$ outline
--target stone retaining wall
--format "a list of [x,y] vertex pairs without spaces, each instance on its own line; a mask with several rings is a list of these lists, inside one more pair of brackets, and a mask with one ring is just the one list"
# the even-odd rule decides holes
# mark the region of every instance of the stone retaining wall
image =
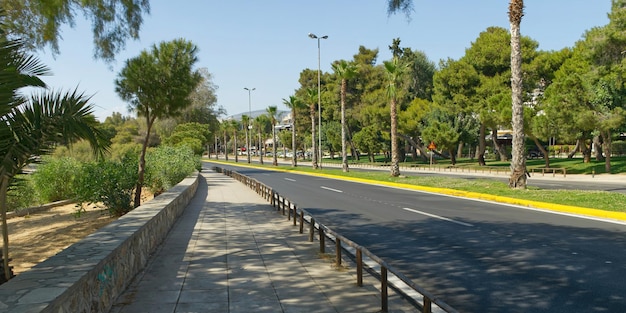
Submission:
[[187,178],[171,189],[125,215],[94,233],[4,284],[0,285],[0,312],[29,313],[49,312],[60,313],[93,312],[108,312],[119,294],[123,292],[136,274],[144,268],[151,254],[163,240],[173,224],[185,209],[195,193],[200,175],[196,174]]

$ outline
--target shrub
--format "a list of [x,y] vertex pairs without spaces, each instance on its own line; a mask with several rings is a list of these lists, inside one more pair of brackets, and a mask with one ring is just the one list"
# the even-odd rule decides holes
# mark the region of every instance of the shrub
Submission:
[[22,174],[15,177],[15,182],[9,189],[7,195],[7,211],[15,211],[37,205],[40,203],[36,195],[35,189],[33,185],[30,175]]
[[75,197],[75,191],[74,184],[76,173],[79,173],[81,165],[77,160],[67,157],[58,158],[44,157],[42,163],[38,165],[36,170],[32,175],[33,184],[40,199],[44,202],[52,202],[62,200],[71,199]]
[[201,169],[201,162],[198,156],[196,156],[191,148],[183,145],[174,147],[170,146],[162,146],[149,150],[146,156],[146,162],[145,185],[149,187],[151,192],[157,195],[177,184],[194,171]]
[[122,159],[122,161],[113,161],[109,160],[96,162],[85,163],[82,168],[81,174],[76,178],[76,200],[81,203],[102,203],[107,209],[111,215],[118,216],[122,216],[133,209],[133,192],[137,179],[137,159],[131,156]]

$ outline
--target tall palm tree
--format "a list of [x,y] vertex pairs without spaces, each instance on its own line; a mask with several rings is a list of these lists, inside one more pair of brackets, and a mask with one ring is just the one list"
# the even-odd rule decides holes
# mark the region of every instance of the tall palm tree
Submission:
[[316,107],[318,103],[318,90],[315,88],[306,88],[306,100],[309,105],[310,114],[312,129],[311,127],[312,149],[312,169],[318,169],[319,165],[318,164],[318,156],[317,149],[322,147],[317,147],[316,140]]
[[83,139],[89,142],[94,153],[101,155],[107,150],[110,144],[103,133],[95,127],[98,123],[93,115],[93,107],[89,102],[90,98],[76,91],[68,92],[48,92],[35,95],[28,99],[19,94],[19,90],[24,87],[42,87],[46,85],[37,77],[47,73],[47,69],[36,58],[24,53],[23,41],[17,40],[7,40],[0,29],[0,115],[3,121],[0,126],[0,213],[2,220],[3,247],[2,251],[4,276],[7,280],[11,278],[11,271],[9,265],[9,241],[6,217],[7,208],[6,204],[8,188],[14,183],[15,176],[27,165],[34,161],[34,157],[47,153],[58,142],[72,142]]
[[[522,80],[521,64],[522,64],[520,27],[523,14],[524,4],[524,0],[510,0],[508,13],[510,22],[511,42],[511,77],[512,99],[512,117],[513,139],[512,145],[511,176],[509,182],[509,187],[525,189],[527,185],[526,168],[526,163],[524,151],[523,103]],[[409,16],[413,10],[413,0],[388,0],[388,13],[391,14],[397,11],[401,11]]]
[[242,125],[244,128],[246,139],[246,145],[247,163],[251,163],[251,156],[250,154],[251,140],[249,132],[249,128],[248,125],[250,125],[250,118],[249,116],[244,114],[241,118],[242,119],[241,121]]
[[513,134],[512,145],[511,176],[509,182],[509,187],[516,188],[525,189],[527,180],[526,173],[526,160],[524,150],[524,141],[525,137],[524,130],[524,126],[522,80],[522,66],[521,43],[520,26],[523,14],[524,5],[522,0],[511,0],[509,7],[509,14],[511,37],[511,77],[512,99],[512,122]]
[[267,124],[269,124],[269,119],[267,115],[263,114],[256,117],[255,122],[258,130],[259,150],[258,148],[259,154],[259,159],[261,164],[265,164],[263,159],[265,151],[265,144],[263,139],[264,129],[266,129]]
[[228,161],[229,160],[228,155],[228,144],[227,137],[230,130],[230,123],[227,121],[223,121],[222,123],[221,121],[220,128],[221,129],[223,136],[223,147],[225,156],[225,160]]
[[400,85],[401,80],[408,68],[408,65],[401,62],[395,55],[391,61],[385,61],[384,64],[387,76],[387,91],[390,102],[391,133],[391,165],[390,174],[392,177],[396,177],[400,175],[399,166],[398,136],[397,113],[398,86]]
[[339,62],[331,64],[335,73],[341,80],[340,96],[341,108],[341,133],[342,155],[342,164],[343,172],[349,172],[348,166],[346,148],[346,127],[345,101],[347,89],[347,80],[348,80],[356,76],[357,72],[357,67],[354,63],[345,61],[346,60],[340,60]]
[[234,120],[230,120],[230,128],[233,133],[233,150],[235,161],[236,162],[238,162],[238,153],[237,136],[238,130],[240,126],[238,121]]
[[289,108],[291,109],[291,117],[292,123],[291,127],[292,133],[292,152],[293,150],[292,165],[293,167],[297,167],[297,160],[296,137],[296,124],[297,110],[303,108],[304,104],[301,99],[297,97],[292,95],[287,99],[283,99],[283,103]]
[[266,110],[271,122],[272,128],[272,142],[273,156],[273,160],[272,165],[276,166],[278,165],[277,161],[276,148],[276,137],[275,128],[277,121],[277,107],[275,106],[269,106]]

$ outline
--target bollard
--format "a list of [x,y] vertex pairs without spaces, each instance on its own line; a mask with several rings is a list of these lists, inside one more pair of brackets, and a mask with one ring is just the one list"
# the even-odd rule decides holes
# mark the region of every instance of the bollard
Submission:
[[336,252],[336,265],[338,268],[340,267],[342,263],[341,256],[341,241],[337,236],[335,239],[336,248],[335,246]]
[[314,238],[315,220],[311,216],[310,221],[309,238],[309,242],[313,242]]
[[297,209],[297,208],[295,204],[294,203],[293,210],[293,226],[296,226]]
[[356,260],[357,266],[357,286],[362,287],[363,285],[363,268],[362,251],[359,247],[356,252],[356,256],[357,262]]
[[304,211],[301,210],[300,212],[299,219],[300,223],[299,232],[301,234],[303,234],[304,220]]
[[325,233],[323,228],[321,226],[319,229],[319,233],[320,249],[320,253],[323,254],[325,253]]
[[381,265],[381,312],[388,312],[388,288],[387,273],[387,269],[386,267]]

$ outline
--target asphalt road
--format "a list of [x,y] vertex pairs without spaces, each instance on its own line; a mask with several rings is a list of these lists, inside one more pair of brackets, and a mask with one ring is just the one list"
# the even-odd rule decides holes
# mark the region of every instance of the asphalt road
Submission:
[[461,312],[626,312],[626,286],[621,279],[626,278],[626,225],[563,215],[498,204],[439,195],[280,172],[270,172],[260,169],[237,168],[239,172],[257,179],[272,187],[314,215],[318,220],[368,249],[400,270],[414,281],[434,293]]

